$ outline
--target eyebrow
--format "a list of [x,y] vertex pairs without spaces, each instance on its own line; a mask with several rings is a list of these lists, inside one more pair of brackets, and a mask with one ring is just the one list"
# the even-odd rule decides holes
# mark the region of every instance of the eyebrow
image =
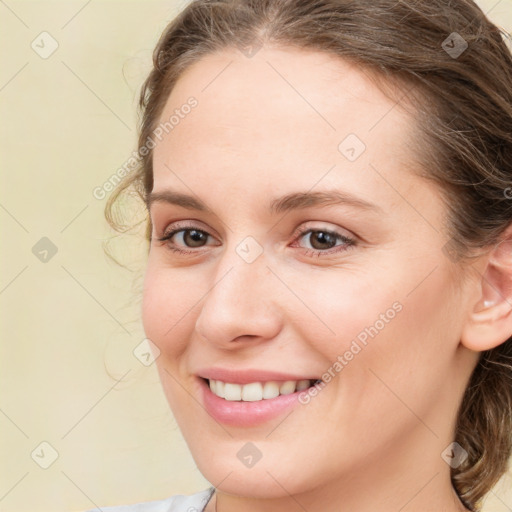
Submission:
[[[273,199],[269,204],[269,210],[271,214],[275,215],[293,210],[302,209],[318,206],[345,205],[351,206],[361,210],[373,211],[382,213],[384,211],[379,206],[345,192],[334,190],[314,192],[295,192]],[[152,204],[156,202],[162,202],[179,206],[191,210],[195,210],[210,213],[214,213],[201,200],[194,196],[170,190],[166,190],[161,192],[153,192],[149,194],[146,203],[149,211]]]

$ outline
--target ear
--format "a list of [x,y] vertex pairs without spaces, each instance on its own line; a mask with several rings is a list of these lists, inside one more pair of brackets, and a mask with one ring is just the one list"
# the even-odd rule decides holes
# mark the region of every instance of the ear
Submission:
[[486,254],[482,272],[479,272],[479,278],[476,284],[482,288],[478,293],[478,299],[462,332],[461,343],[468,349],[479,352],[489,350],[505,342],[512,334],[512,225],[505,230],[500,241],[490,252]]

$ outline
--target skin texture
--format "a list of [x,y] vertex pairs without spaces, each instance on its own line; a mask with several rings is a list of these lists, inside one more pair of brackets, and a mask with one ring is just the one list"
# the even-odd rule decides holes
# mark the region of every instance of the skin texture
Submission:
[[[408,145],[415,120],[380,91],[359,68],[325,54],[285,48],[263,48],[250,58],[237,50],[226,50],[203,58],[185,71],[170,95],[161,119],[166,120],[193,95],[199,104],[166,135],[154,150],[154,192],[171,190],[199,197],[214,213],[203,212],[157,201],[150,205],[153,233],[144,287],[143,320],[146,334],[162,352],[156,361],[166,396],[201,473],[218,489],[207,510],[230,511],[437,511],[465,510],[450,484],[450,467],[440,455],[452,441],[457,408],[477,358],[477,345],[467,349],[461,341],[481,296],[480,273],[468,273],[463,281],[442,249],[447,240],[444,208],[439,190],[413,173],[416,163]],[[265,369],[321,376],[366,328],[373,325],[397,302],[402,308],[309,404],[296,406],[292,413],[256,427],[234,427],[218,424],[204,410],[195,372],[206,367]],[[334,190],[351,194],[376,206],[367,210],[345,204],[309,207],[274,216],[267,207],[273,198],[293,192]],[[356,241],[348,247],[338,240],[334,249],[321,249],[313,235],[297,235],[298,228],[333,231]],[[200,229],[209,234],[203,245],[187,246],[183,231],[164,243],[158,240],[179,222],[179,227]],[[348,160],[337,147],[350,134],[355,134],[367,147],[355,161]],[[238,255],[236,246],[249,235],[260,243],[263,253],[250,264]],[[250,440],[263,455],[253,468],[244,467],[236,453]],[[173,244],[192,253],[183,255],[168,249]]]

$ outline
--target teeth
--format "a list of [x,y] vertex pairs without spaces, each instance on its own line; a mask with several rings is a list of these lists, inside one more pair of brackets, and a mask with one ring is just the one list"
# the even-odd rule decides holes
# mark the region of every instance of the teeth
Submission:
[[239,401],[241,400],[242,390],[242,386],[235,384],[229,383],[225,383],[224,388],[224,398],[229,401]]
[[257,382],[256,383],[252,383],[242,386],[236,386],[241,389],[241,399],[244,401],[257,401],[262,399],[263,395],[263,387],[261,383]]
[[220,381],[216,381],[216,392],[217,396],[224,398],[224,390],[225,386],[224,382]]
[[296,381],[286,381],[281,385],[279,390],[281,395],[285,395],[290,394],[295,392],[296,386]]
[[263,383],[257,382],[242,385],[231,383],[227,383],[216,380],[209,380],[209,386],[211,391],[216,395],[229,401],[259,401],[265,399],[271,399],[281,395],[286,395],[309,388],[316,381],[307,379],[296,381],[286,381],[281,383],[273,381]]
[[299,391],[301,391],[310,387],[313,382],[314,381],[304,380],[300,380],[302,381],[298,381],[296,390]]
[[263,387],[262,399],[270,399],[279,396],[279,387],[278,383],[274,382],[266,382]]

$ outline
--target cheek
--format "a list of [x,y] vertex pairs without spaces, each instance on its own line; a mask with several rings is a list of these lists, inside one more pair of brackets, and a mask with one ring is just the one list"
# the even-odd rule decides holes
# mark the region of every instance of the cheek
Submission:
[[[301,339],[312,345],[318,353],[325,355],[327,360],[333,362],[351,348],[356,339],[362,348],[375,334],[385,330],[398,314],[396,310],[401,308],[397,300],[399,295],[394,289],[394,284],[379,282],[379,276],[369,270],[364,272],[354,270],[344,274],[331,272],[309,276],[299,275],[287,275],[287,283],[293,283],[293,290],[297,296],[303,298],[302,304],[290,297],[298,305],[292,312],[294,318],[287,319],[299,327]],[[356,346],[352,353],[347,355],[351,359],[357,350]]]
[[150,263],[148,263],[144,280],[142,307],[142,320],[146,336],[149,338],[162,349],[160,345],[161,336],[164,330],[169,309],[165,307],[166,301],[162,296],[165,290],[162,281],[157,278],[157,273],[152,267]]
[[[184,391],[185,382],[181,378],[186,374],[186,370],[179,367],[186,363],[184,355],[189,344],[190,334],[194,328],[195,316],[194,306],[199,300],[201,293],[197,288],[190,285],[191,277],[170,268],[150,258],[147,265],[144,281],[142,308],[142,319],[145,335],[160,349],[160,354],[156,361],[156,367],[159,373],[164,392],[175,417],[179,420],[184,421],[181,417],[187,409],[183,404],[190,402],[190,395]],[[194,412],[200,415],[200,410]]]
[[[355,406],[372,400],[377,408],[392,396],[388,387],[411,398],[416,403],[424,393],[424,400],[431,400],[436,390],[446,384],[461,331],[461,315],[456,294],[449,284],[452,279],[448,271],[440,266],[429,275],[431,269],[423,263],[423,268],[402,267],[393,275],[385,272],[346,276],[334,284],[319,277],[314,287],[306,286],[298,292],[307,298],[307,305],[318,314],[317,318],[308,312],[299,320],[303,334],[331,364],[325,370],[335,377],[347,400]],[[424,281],[417,276],[428,276]]]
[[[377,288],[363,306],[365,313],[352,323],[352,333],[339,345],[346,349],[354,343],[361,348],[353,357],[350,350],[346,353],[352,358],[340,373],[340,403],[356,418],[359,425],[365,425],[371,432],[376,417],[383,418],[379,426],[380,432],[397,433],[398,424],[403,428],[416,424],[418,417],[428,419],[429,427],[437,431],[446,419],[439,416],[436,411],[446,411],[441,402],[449,397],[454,379],[453,362],[458,343],[460,327],[457,323],[456,298],[447,286],[450,276],[439,269],[413,291],[409,284],[418,273],[411,274],[411,279],[404,278],[398,289],[391,293],[385,293]],[[354,310],[345,305],[347,313]],[[354,336],[354,329],[359,330]]]
[[154,342],[162,352],[171,352],[176,353],[183,350],[185,341],[180,333],[193,316],[193,307],[200,295],[193,292],[194,288],[190,286],[190,276],[185,280],[179,280],[179,273],[162,267],[150,260],[147,266],[144,281],[142,308],[142,320],[146,336]]

